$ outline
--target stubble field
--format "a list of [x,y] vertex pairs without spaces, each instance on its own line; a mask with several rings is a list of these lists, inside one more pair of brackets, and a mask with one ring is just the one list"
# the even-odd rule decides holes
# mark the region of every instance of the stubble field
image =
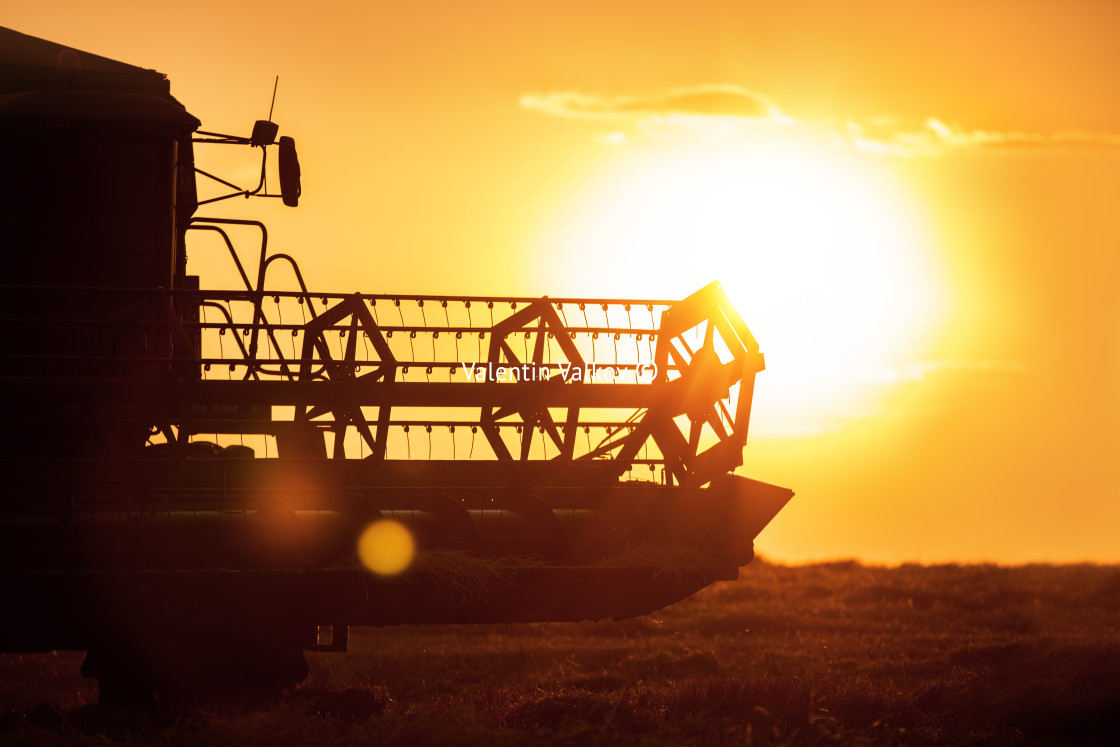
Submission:
[[234,702],[150,711],[97,707],[95,683],[78,677],[82,653],[0,655],[0,741],[8,743],[85,744],[479,744],[512,745],[672,744],[677,745],[784,744],[1120,744],[1120,568],[1109,566],[863,566],[853,561],[788,567],[757,560],[741,572],[741,581],[722,583],[655,615],[628,621],[572,624],[366,629],[352,631],[348,654],[308,654],[312,674],[302,686],[263,703]]

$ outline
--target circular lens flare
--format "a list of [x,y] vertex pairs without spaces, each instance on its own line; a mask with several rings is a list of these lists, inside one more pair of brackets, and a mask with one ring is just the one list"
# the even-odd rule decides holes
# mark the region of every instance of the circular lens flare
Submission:
[[358,543],[358,552],[359,558],[365,567],[376,574],[386,576],[395,575],[404,571],[411,565],[416,553],[415,542],[411,533],[402,523],[391,520],[380,520],[373,523],[363,531]]

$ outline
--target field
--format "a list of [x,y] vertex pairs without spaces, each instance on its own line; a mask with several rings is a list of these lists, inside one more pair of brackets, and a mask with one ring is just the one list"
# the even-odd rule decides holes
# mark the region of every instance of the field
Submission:
[[267,703],[226,703],[204,708],[139,711],[96,707],[96,685],[77,676],[81,653],[0,656],[0,741],[8,743],[91,744],[425,744],[564,745],[623,744],[1120,744],[1120,568],[1104,566],[931,566],[871,567],[849,562],[786,567],[758,560],[743,570],[741,581],[722,583],[653,616],[628,621],[574,624],[366,629],[353,632],[349,654],[308,654],[312,675],[304,685]]

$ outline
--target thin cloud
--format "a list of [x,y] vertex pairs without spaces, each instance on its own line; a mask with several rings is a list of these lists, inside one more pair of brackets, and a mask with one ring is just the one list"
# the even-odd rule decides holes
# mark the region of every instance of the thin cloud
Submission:
[[942,155],[953,152],[986,149],[1037,147],[1096,147],[1113,148],[1120,147],[1120,133],[1098,133],[1074,130],[1051,133],[1035,133],[1019,131],[959,130],[931,117],[921,129],[906,131],[895,130],[878,124],[865,126],[850,122],[844,129],[844,133],[856,149],[877,154],[905,157]]
[[643,96],[607,96],[570,91],[562,92],[527,94],[521,98],[521,106],[527,109],[566,118],[601,120],[636,120],[677,116],[698,117],[731,117],[762,120],[781,121],[788,119],[773,102],[763,95],[735,85],[708,84],[674,89],[662,94]]
[[[525,94],[519,102],[523,108],[556,117],[618,123],[632,123],[637,131],[651,137],[658,137],[673,131],[685,131],[734,138],[745,135],[757,126],[777,125],[799,127],[811,132],[828,136],[862,152],[895,157],[930,157],[959,152],[1013,148],[1065,147],[1120,148],[1120,133],[1106,133],[1071,130],[1048,133],[1016,131],[969,130],[954,127],[932,117],[919,126],[901,126],[889,118],[882,117],[868,122],[801,122],[786,114],[767,96],[740,86],[724,84],[703,84],[645,96],[609,96],[573,91]],[[620,145],[631,140],[627,133],[617,129],[596,139],[603,144]]]

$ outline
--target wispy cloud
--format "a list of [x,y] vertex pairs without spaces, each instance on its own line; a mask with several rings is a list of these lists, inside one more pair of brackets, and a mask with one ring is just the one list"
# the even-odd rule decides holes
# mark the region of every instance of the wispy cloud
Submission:
[[907,157],[942,155],[951,152],[986,149],[1059,146],[1120,148],[1120,133],[1099,133],[1076,130],[1042,133],[1018,131],[965,130],[952,127],[931,117],[920,128],[905,130],[900,128],[886,127],[880,124],[863,125],[856,123],[846,123],[842,132],[857,149],[878,154]]
[[719,84],[706,84],[683,88],[677,88],[660,94],[642,96],[607,96],[570,91],[561,92],[526,94],[521,99],[521,107],[559,117],[601,120],[638,120],[654,117],[690,116],[707,117],[732,117],[773,121],[789,120],[772,101],[763,95],[738,86]]
[[767,95],[738,86],[722,84],[705,84],[673,89],[663,93],[637,96],[611,96],[572,91],[525,94],[519,102],[523,108],[553,116],[615,123],[619,129],[597,138],[598,142],[615,145],[623,144],[631,140],[624,127],[627,123],[646,136],[658,136],[674,130],[687,130],[735,138],[761,126],[797,127],[835,139],[863,152],[896,157],[929,157],[958,152],[1007,148],[1048,147],[1075,147],[1120,148],[1120,134],[1071,130],[1048,133],[1019,131],[970,130],[949,125],[939,119],[931,118],[920,124],[907,126],[885,117],[866,122],[822,122],[800,121],[786,114]]

